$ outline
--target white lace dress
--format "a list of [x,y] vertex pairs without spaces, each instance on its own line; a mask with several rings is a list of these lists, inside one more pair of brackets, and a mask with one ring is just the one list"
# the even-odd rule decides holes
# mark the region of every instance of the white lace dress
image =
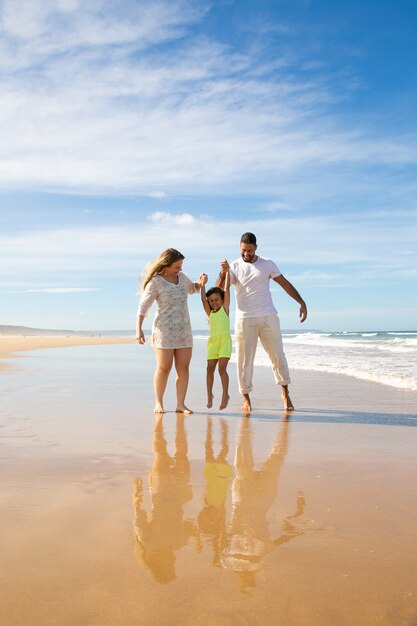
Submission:
[[188,294],[193,294],[199,292],[194,283],[184,274],[180,272],[177,284],[171,283],[158,274],[151,279],[142,293],[137,314],[146,316],[152,304],[156,301],[157,311],[153,322],[151,342],[155,348],[172,349],[192,347],[193,343],[191,326],[187,302]]

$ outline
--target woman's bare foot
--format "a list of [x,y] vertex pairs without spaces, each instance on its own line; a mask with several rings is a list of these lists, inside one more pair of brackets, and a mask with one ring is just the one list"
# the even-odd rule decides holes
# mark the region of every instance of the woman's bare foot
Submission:
[[243,395],[243,399],[242,408],[243,412],[247,413],[251,411],[252,410],[250,398],[249,394],[241,394]]
[[219,410],[225,409],[227,407],[230,397],[231,396],[227,395],[223,397],[222,396],[222,400],[220,406],[219,405]]
[[213,400],[214,396],[213,393],[209,393],[211,394],[208,394],[207,408],[212,408],[213,404]]
[[165,412],[162,405],[158,403],[155,405],[154,412],[156,414],[161,414],[165,413]]
[[193,411],[185,406],[186,405],[183,405],[178,407],[177,406],[176,411],[177,413],[192,414],[193,414]]
[[285,411],[293,411],[294,407],[290,398],[287,386],[282,386],[282,391],[281,395],[283,402]]

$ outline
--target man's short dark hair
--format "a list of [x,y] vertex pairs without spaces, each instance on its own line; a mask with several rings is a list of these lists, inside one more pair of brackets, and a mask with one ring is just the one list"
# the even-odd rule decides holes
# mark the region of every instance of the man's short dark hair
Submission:
[[247,232],[243,234],[241,238],[240,243],[243,243],[257,245],[256,241],[256,237],[253,233]]

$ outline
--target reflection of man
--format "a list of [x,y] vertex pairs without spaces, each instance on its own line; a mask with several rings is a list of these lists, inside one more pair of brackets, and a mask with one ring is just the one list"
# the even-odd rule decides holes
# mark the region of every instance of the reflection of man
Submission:
[[242,420],[236,452],[235,465],[235,477],[232,484],[232,514],[231,527],[221,553],[220,561],[223,568],[232,570],[238,575],[241,591],[246,591],[255,586],[255,575],[259,569],[261,560],[276,547],[303,533],[303,531],[296,529],[291,520],[302,515],[304,511],[304,498],[302,494],[298,494],[297,509],[294,515],[286,517],[283,521],[284,532],[275,540],[270,537],[267,515],[276,498],[280,472],[288,450],[288,419],[283,420],[280,433],[276,437],[269,455],[259,470],[255,470],[252,449],[250,421],[245,416]]
[[157,416],[154,429],[153,449],[155,456],[149,476],[149,487],[152,500],[152,509],[150,515],[143,509],[143,484],[141,479],[137,478],[134,483],[134,504],[135,516],[134,525],[136,537],[136,552],[138,561],[147,568],[158,582],[167,583],[175,579],[175,551],[187,544],[190,536],[197,536],[197,525],[190,521],[183,520],[183,505],[192,499],[192,489],[189,483],[190,473],[186,435],[184,425],[184,415],[177,414],[177,426],[174,459],[167,453],[167,444],[163,432],[162,415]]
[[290,379],[286,358],[284,353],[278,315],[273,303],[270,288],[270,278],[279,284],[300,306],[300,321],[304,322],[307,317],[307,307],[297,290],[281,273],[273,261],[256,255],[256,236],[252,233],[246,233],[241,237],[240,248],[241,257],[229,265],[226,260],[222,262],[218,286],[222,286],[227,270],[230,269],[230,283],[235,286],[236,304],[236,314],[235,333],[239,389],[243,396],[243,410],[251,411],[250,393],[252,389],[253,366],[256,352],[258,337],[271,361],[276,383],[282,386],[282,397],[285,410],[294,410],[288,391]]
[[212,424],[212,419],[208,417],[206,434],[204,475],[206,482],[206,487],[204,500],[205,504],[198,517],[199,527],[200,534],[208,536],[212,543],[214,554],[213,565],[219,565],[219,558],[221,546],[225,536],[226,528],[226,509],[225,505],[228,489],[232,476],[232,466],[227,462],[228,446],[228,426],[226,420],[221,420],[222,437],[221,444],[221,449],[216,458],[213,449]]

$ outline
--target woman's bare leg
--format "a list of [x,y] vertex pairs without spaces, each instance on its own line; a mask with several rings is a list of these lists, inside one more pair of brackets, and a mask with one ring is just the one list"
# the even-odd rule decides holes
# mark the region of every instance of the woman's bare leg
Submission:
[[192,354],[192,348],[180,348],[174,350],[174,359],[177,376],[176,381],[177,403],[176,412],[191,413],[193,412],[185,405],[185,397],[187,392],[189,379],[189,366]]
[[207,408],[212,408],[213,402],[213,391],[214,375],[216,366],[218,361],[215,359],[211,359],[207,361],[206,379],[207,393]]
[[167,383],[170,371],[171,371],[174,355],[174,350],[156,348],[155,352],[156,354],[157,365],[154,377],[155,406],[154,411],[156,413],[164,413],[163,402],[163,398]]

